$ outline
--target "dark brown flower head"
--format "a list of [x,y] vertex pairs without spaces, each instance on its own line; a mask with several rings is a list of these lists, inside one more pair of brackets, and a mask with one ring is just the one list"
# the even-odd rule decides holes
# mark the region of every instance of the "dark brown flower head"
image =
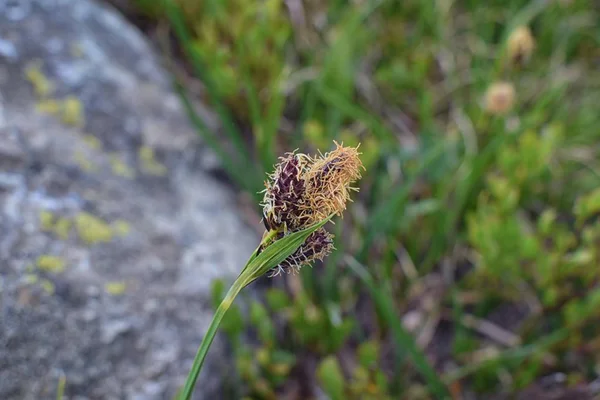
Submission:
[[323,260],[326,256],[330,254],[333,249],[333,235],[328,232],[322,227],[311,234],[301,246],[290,256],[285,260],[276,268],[272,271],[271,276],[275,276],[284,272],[288,273],[293,272],[298,272],[300,268],[306,265],[310,265],[317,260]]
[[275,172],[269,176],[270,180],[265,183],[266,188],[263,203],[264,222],[267,230],[278,230],[281,228],[285,230],[295,231],[298,226],[299,205],[302,201],[305,183],[304,184],[303,174],[306,163],[306,156],[292,153],[288,153],[285,157],[281,157],[279,163],[276,167]]
[[[290,233],[302,230],[335,214],[340,216],[350,198],[349,192],[355,189],[349,186],[361,177],[360,170],[362,166],[357,148],[347,147],[336,143],[336,149],[323,155],[313,158],[300,153],[289,153],[282,157],[267,181],[263,204],[264,223],[268,233],[264,236],[271,238],[262,244],[267,247],[273,240],[277,240]],[[304,244],[278,267],[274,274],[284,271],[297,271],[301,266],[309,264],[317,259],[321,260],[333,250],[333,236],[321,228],[307,238]]]

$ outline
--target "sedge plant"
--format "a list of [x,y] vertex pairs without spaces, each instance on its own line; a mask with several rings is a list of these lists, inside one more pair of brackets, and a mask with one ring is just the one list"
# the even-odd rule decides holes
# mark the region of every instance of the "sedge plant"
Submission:
[[333,216],[342,214],[350,197],[350,193],[356,189],[350,185],[360,179],[363,166],[359,157],[358,148],[348,147],[335,143],[336,147],[333,151],[313,157],[301,153],[291,152],[280,158],[275,170],[265,183],[263,206],[263,220],[266,230],[260,243],[218,307],[198,350],[184,387],[178,396],[180,400],[190,399],[207,353],[224,316],[241,290],[263,275],[268,273],[272,276],[299,271],[304,266],[310,265],[316,260],[322,260],[333,250],[333,236],[323,227]]

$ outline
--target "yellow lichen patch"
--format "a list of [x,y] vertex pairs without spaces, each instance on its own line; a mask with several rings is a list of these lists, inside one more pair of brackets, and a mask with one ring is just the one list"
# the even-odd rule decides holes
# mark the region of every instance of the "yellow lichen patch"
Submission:
[[[55,286],[50,280],[46,279],[41,279],[38,275],[31,273],[27,273],[24,278],[24,282],[28,285],[34,285],[38,284],[42,289],[50,295],[54,294],[55,290]],[[21,301],[22,304],[28,303],[28,301]]]
[[37,275],[30,273],[25,275],[24,280],[26,284],[35,284],[39,281],[39,277]]
[[72,221],[66,218],[59,218],[54,225],[53,231],[55,232],[57,236],[63,240],[65,240],[68,238],[72,224]]
[[124,236],[128,235],[131,229],[129,223],[125,221],[121,220],[116,220],[112,225],[113,231],[115,235],[120,236]]
[[83,126],[84,122],[83,105],[75,96],[67,96],[64,100],[60,100],[48,98],[40,100],[36,105],[36,109],[40,112],[53,115],[60,116],[61,119],[65,124],[72,125],[79,127]]
[[38,257],[36,264],[39,269],[46,272],[55,273],[62,273],[65,269],[65,263],[63,259],[59,257],[50,255],[43,255]]
[[62,106],[61,102],[53,99],[47,99],[39,101],[36,105],[36,109],[40,112],[53,115],[57,115],[61,112]]
[[84,135],[84,141],[89,148],[95,150],[100,150],[102,149],[102,145],[101,141],[94,136],[90,134],[86,135]]
[[82,58],[84,55],[84,49],[81,43],[79,42],[75,42],[70,44],[70,49],[69,47],[70,53],[71,55],[76,58]]
[[42,230],[53,233],[63,240],[68,239],[73,224],[75,224],[77,233],[82,240],[88,244],[94,244],[100,242],[108,242],[115,236],[126,236],[130,231],[130,224],[123,220],[116,220],[113,224],[109,224],[101,219],[83,211],[73,219],[67,218],[58,218],[48,211],[41,211],[39,215]]
[[41,226],[42,231],[49,231],[53,229],[54,220],[54,216],[51,212],[43,210],[39,212],[39,218]]
[[58,218],[54,216],[51,212],[43,210],[45,211],[40,211],[39,215],[40,223],[42,231],[52,232],[65,241],[68,237],[72,223],[69,219],[65,218]]
[[64,100],[48,98],[42,98],[35,106],[37,111],[51,115],[60,116],[61,120],[66,124],[81,127],[84,125],[84,119],[83,106],[80,100],[73,96],[67,96]]
[[125,282],[117,281],[114,282],[109,282],[104,285],[104,290],[105,288],[106,293],[116,296],[121,295],[126,291],[127,287],[127,286]]
[[113,231],[109,225],[101,219],[83,211],[75,217],[75,224],[79,237],[89,245],[103,242],[109,242],[113,236]]
[[83,106],[80,100],[73,96],[68,96],[62,100],[49,98],[54,89],[54,84],[45,76],[41,70],[41,62],[34,62],[25,68],[25,75],[32,85],[37,96],[40,100],[36,105],[36,109],[41,112],[55,115],[59,115],[64,123],[80,127],[84,125],[84,119]]
[[85,153],[80,150],[77,150],[74,154],[74,159],[78,166],[84,171],[88,172],[92,172],[97,170],[96,166]]
[[155,158],[154,150],[151,148],[146,146],[142,146],[138,151],[138,155],[143,169],[150,174],[160,176],[164,176],[167,172],[167,168],[162,164]]
[[49,95],[54,89],[54,84],[45,76],[41,70],[41,62],[37,61],[39,62],[34,62],[27,66],[25,70],[25,75],[32,85],[37,96],[40,97],[45,97]]
[[122,177],[130,179],[135,177],[135,171],[131,168],[124,162],[121,160],[117,154],[110,154],[110,163],[113,174]]
[[83,105],[79,99],[74,96],[67,96],[62,103],[62,121],[66,124],[75,126],[79,127],[83,126],[84,122],[84,116]]
[[44,291],[50,295],[53,295],[55,291],[55,287],[53,283],[50,281],[46,279],[43,279],[40,283],[40,285]]

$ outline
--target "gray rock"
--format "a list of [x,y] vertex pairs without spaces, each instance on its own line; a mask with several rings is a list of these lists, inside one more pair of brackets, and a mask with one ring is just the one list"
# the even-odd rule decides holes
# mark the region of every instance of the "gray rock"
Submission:
[[[231,193],[201,168],[206,155],[171,90],[169,80],[143,36],[113,11],[88,0],[0,0],[0,399],[54,399],[60,376],[66,376],[66,396],[81,399],[169,399],[184,381],[194,355],[212,315],[209,299],[211,279],[233,279],[259,240],[242,221]],[[213,392],[221,378],[219,367],[227,363],[223,348],[217,341],[197,389],[200,399]]]

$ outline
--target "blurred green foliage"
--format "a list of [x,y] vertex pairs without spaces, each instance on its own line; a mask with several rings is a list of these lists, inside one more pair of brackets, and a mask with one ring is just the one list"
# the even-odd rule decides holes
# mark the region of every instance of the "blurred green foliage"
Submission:
[[[203,136],[221,157],[224,168],[241,188],[255,195],[277,155],[298,147],[304,152],[327,150],[334,139],[350,145],[360,144],[367,170],[354,204],[337,226],[336,252],[322,266],[303,270],[300,275],[274,280],[263,301],[254,300],[244,309],[233,307],[222,324],[236,355],[240,383],[237,395],[266,399],[277,398],[296,384],[325,392],[332,399],[429,398],[441,380],[456,399],[463,394],[512,393],[555,371],[566,373],[568,384],[591,382],[600,375],[600,190],[600,9],[592,0],[422,1],[212,1],[178,0],[160,2],[136,0],[143,12],[168,21],[195,73],[206,86],[207,101],[214,106],[224,128],[222,136],[207,131],[189,106],[190,113]],[[408,315],[418,315],[416,327],[408,321]],[[295,290],[281,290],[283,280]],[[224,291],[216,282],[215,297]]]

